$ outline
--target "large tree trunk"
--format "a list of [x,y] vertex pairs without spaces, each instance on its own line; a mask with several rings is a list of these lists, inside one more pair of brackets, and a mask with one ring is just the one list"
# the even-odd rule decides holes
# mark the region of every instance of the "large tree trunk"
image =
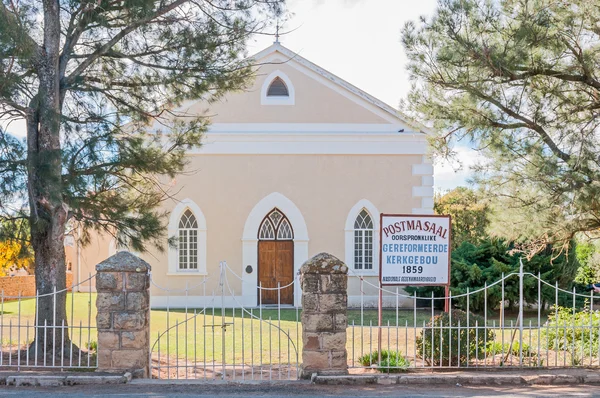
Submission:
[[[28,140],[28,166],[30,217],[32,246],[35,253],[35,271],[37,292],[41,297],[37,300],[36,317],[36,333],[35,340],[29,351],[41,357],[44,353],[61,356],[71,348],[67,329],[62,327],[67,325],[66,306],[66,274],[64,244],[64,238],[68,209],[63,201],[61,177],[62,173],[60,127],[61,104],[59,86],[60,79],[59,66],[60,33],[59,0],[44,0],[44,43],[37,66],[40,85],[38,94],[31,103],[27,126]],[[52,361],[53,357],[47,357],[47,361]],[[61,293],[53,294],[56,290]]]

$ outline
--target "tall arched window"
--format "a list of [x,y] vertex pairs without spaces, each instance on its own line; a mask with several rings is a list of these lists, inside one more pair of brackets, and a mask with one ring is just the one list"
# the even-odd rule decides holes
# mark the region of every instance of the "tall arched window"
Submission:
[[358,270],[369,270],[373,269],[373,232],[374,228],[372,219],[367,210],[363,208],[357,217],[354,223],[354,268]]
[[291,225],[286,217],[275,207],[264,219],[259,229],[258,239],[263,240],[293,240],[293,231]]
[[186,209],[179,221],[178,228],[178,268],[181,270],[198,270],[198,224],[196,218],[190,209]]
[[289,96],[289,92],[287,86],[283,80],[279,77],[276,77],[271,83],[267,91],[267,96],[270,97],[287,97]]

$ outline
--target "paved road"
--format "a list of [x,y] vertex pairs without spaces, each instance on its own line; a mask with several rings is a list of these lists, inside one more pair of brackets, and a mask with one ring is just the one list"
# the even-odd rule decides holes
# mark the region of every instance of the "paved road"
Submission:
[[118,385],[55,387],[0,387],[0,397],[31,398],[48,398],[81,397],[89,398],[112,397],[146,397],[159,398],[166,397],[183,398],[212,396],[227,397],[266,396],[289,397],[390,397],[394,396],[411,397],[479,397],[483,398],[499,396],[522,397],[600,397],[600,386],[551,386],[525,387],[511,386],[502,387],[494,386],[473,386],[433,387],[425,388],[421,386],[409,387],[400,385],[388,386],[377,385],[371,386],[334,386],[312,385],[306,382],[295,382],[284,384],[269,385],[263,384],[231,384],[139,385],[134,384]]

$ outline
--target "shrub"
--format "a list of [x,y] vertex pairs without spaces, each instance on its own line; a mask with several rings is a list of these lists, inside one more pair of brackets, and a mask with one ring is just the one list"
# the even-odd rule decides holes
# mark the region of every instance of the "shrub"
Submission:
[[[484,359],[486,350],[486,341],[494,341],[494,331],[484,329],[485,321],[483,317],[470,314],[467,328],[467,313],[460,310],[451,310],[451,326],[449,313],[443,313],[432,318],[417,338],[417,355],[425,360],[428,365],[443,366],[449,366],[463,364],[472,359]],[[479,330],[475,327],[477,323]]]
[[[378,351],[373,351],[372,353],[366,354],[358,358],[359,363],[363,366],[371,366],[377,363],[378,359]],[[382,358],[383,360],[383,355],[385,351],[383,352],[382,353]]]
[[591,352],[593,356],[599,352],[600,332],[600,311],[593,311],[588,307],[574,313],[572,308],[559,307],[552,307],[553,312],[550,314],[543,330],[543,335],[546,339],[548,348],[557,351],[565,351],[571,353],[572,365],[578,365],[580,359]]
[[374,351],[358,358],[359,362],[364,366],[371,366],[376,365],[376,369],[380,372],[391,373],[396,373],[406,371],[410,366],[410,361],[403,356],[399,352],[388,350],[382,350],[381,355],[381,362],[377,363],[379,359],[379,351]]
[[[494,341],[488,341],[486,352],[488,356],[491,356],[501,354],[509,354],[513,356],[519,356],[519,345],[518,341],[512,343],[505,343],[503,347],[502,342]],[[530,358],[536,357],[537,353],[527,343],[523,343],[522,349],[523,357]]]
[[85,346],[89,351],[93,351],[96,352],[97,350],[97,342],[93,340],[88,343],[86,341]]

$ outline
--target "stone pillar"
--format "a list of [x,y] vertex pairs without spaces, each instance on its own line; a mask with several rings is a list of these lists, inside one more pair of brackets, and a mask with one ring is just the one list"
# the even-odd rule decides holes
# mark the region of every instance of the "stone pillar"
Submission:
[[98,371],[113,372],[131,372],[134,377],[149,377],[149,338],[150,310],[149,303],[150,265],[136,256],[128,252],[120,252],[96,265],[97,312],[98,346]]
[[340,375],[348,373],[346,342],[347,314],[347,276],[348,268],[342,261],[327,253],[321,253],[306,261],[300,269],[302,294],[302,336],[303,340],[301,377],[309,379],[314,372],[320,375]]

